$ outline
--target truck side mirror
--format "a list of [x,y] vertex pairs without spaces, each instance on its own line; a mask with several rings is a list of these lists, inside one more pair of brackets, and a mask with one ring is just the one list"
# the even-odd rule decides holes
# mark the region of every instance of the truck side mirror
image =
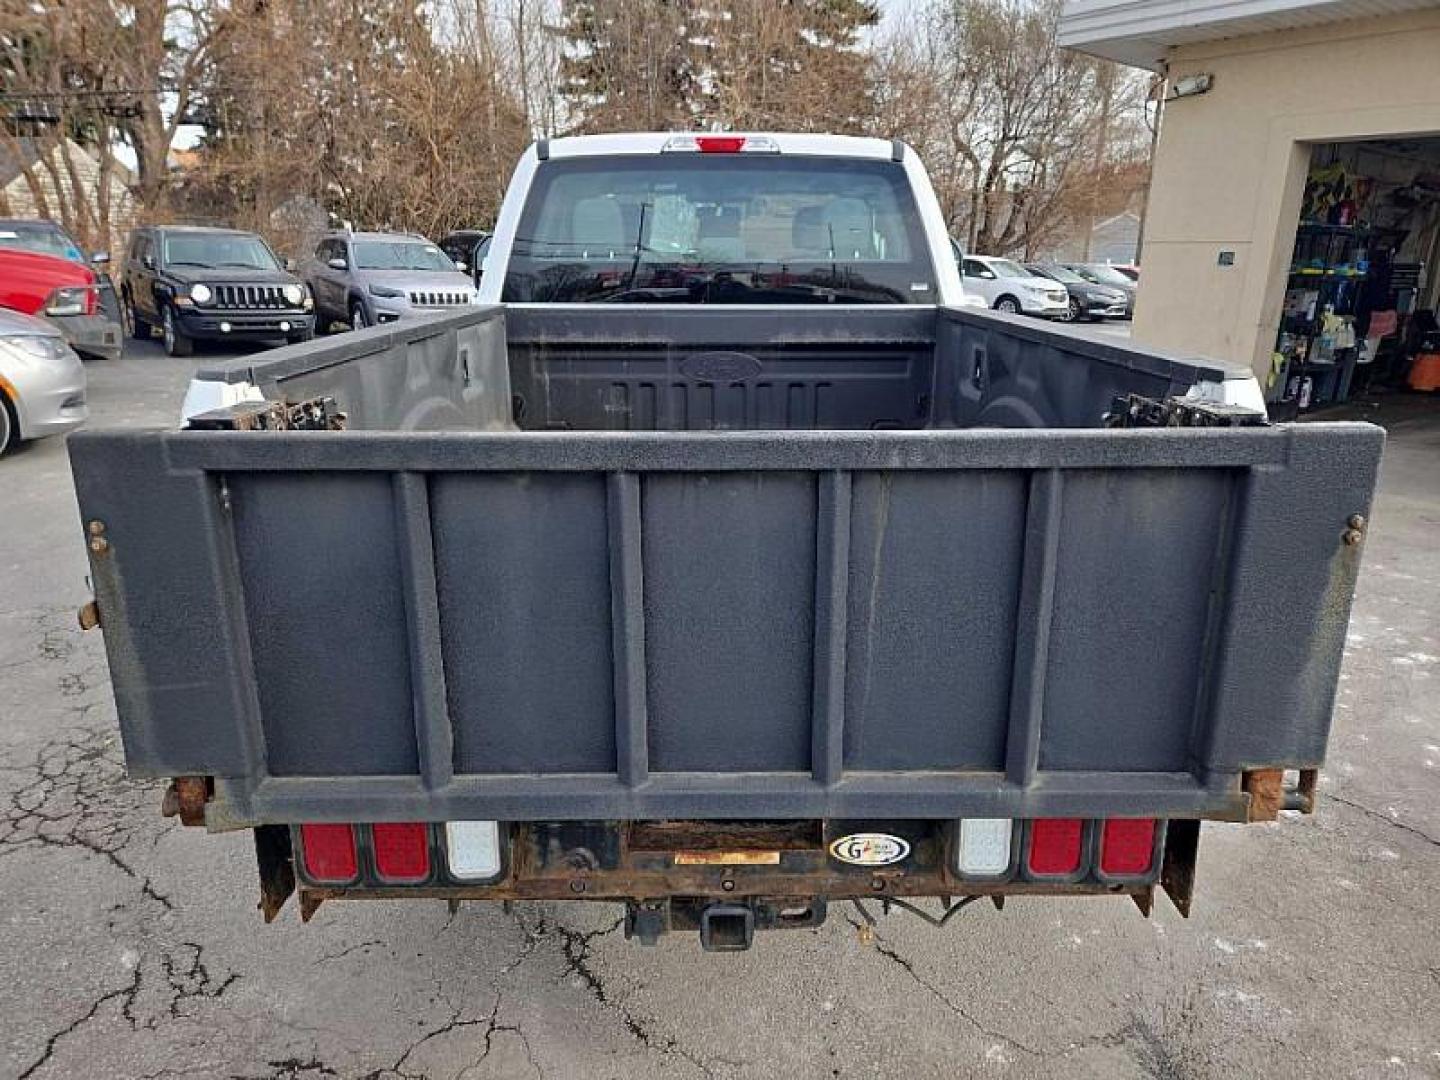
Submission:
[[468,267],[466,262],[457,260],[454,264],[458,272],[467,272]]
[[293,258],[286,258],[284,261],[284,268],[287,272],[294,273],[296,269],[296,260]]
[[108,265],[111,260],[110,254],[106,251],[99,251],[93,254],[90,261],[94,265],[99,266]]
[[150,270],[154,270],[156,265],[154,256],[151,254],[145,254],[142,258],[141,262],[145,269]]
[[334,257],[328,260],[326,264],[328,268],[339,271],[344,271],[349,268],[346,260],[342,257]]

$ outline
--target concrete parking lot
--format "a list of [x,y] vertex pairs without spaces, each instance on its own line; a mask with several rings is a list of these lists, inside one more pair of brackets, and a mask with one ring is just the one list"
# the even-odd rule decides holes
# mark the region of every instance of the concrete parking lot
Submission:
[[[452,917],[443,902],[327,904],[303,927],[292,905],[272,927],[260,922],[249,834],[210,836],[160,817],[161,786],[125,779],[100,634],[79,633],[73,613],[88,596],[81,534],[62,442],[30,444],[0,462],[0,1059],[0,1077],[482,1078],[487,1077],[1046,1077],[1440,1077],[1440,468],[1440,408],[1380,412],[1392,432],[1357,600],[1318,815],[1253,826],[1207,825],[1194,916],[1184,921],[1161,899],[1148,922],[1124,899],[1011,900],[1003,912],[978,904],[939,932],[897,914],[866,945],[842,908],[819,930],[762,936],[749,954],[706,956],[691,935],[675,935],[650,950],[623,941],[616,907],[465,905]],[[194,361],[176,361],[145,345],[118,361],[89,364],[94,426],[171,425]]]

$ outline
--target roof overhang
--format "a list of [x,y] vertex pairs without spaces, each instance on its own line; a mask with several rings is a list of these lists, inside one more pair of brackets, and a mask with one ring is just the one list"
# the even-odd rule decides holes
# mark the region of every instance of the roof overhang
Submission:
[[1172,48],[1186,45],[1440,7],[1440,0],[1070,0],[1065,4],[1059,27],[1058,44],[1087,54],[1158,71]]

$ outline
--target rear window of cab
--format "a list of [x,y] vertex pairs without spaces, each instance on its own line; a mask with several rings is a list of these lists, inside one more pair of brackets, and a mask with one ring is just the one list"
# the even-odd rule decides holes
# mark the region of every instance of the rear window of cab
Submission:
[[862,159],[764,155],[664,155],[552,159],[538,166],[512,247],[502,299],[519,302],[816,303],[934,303],[936,283],[907,176],[899,163]]

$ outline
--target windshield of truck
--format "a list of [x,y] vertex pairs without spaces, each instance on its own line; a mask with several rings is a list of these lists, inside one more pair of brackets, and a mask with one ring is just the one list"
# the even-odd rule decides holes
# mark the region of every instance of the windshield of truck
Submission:
[[889,161],[767,155],[666,154],[653,156],[560,159],[538,167],[509,259],[502,299],[519,302],[808,303],[936,303],[936,282],[903,166]]
[[84,262],[84,256],[76,244],[60,229],[50,223],[0,222],[0,247],[7,247],[60,257],[77,262]]
[[167,234],[164,243],[164,264],[171,266],[183,266],[213,268],[238,268],[258,270],[280,270],[280,263],[267,246],[257,237],[225,234]]
[[456,266],[437,246],[422,242],[365,240],[352,243],[357,268],[367,270],[394,270],[456,272]]

